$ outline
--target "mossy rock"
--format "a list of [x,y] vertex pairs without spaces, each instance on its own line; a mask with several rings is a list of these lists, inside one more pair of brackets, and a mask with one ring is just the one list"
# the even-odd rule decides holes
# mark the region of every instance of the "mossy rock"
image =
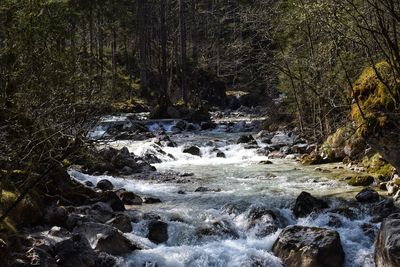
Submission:
[[359,175],[357,176],[353,176],[348,182],[349,185],[354,186],[368,186],[374,183],[375,180],[374,177],[370,176],[365,176]]
[[366,156],[363,158],[362,165],[363,166],[367,169],[369,173],[382,177],[384,177],[384,180],[388,180],[392,178],[394,168],[378,153],[377,153],[370,157]]

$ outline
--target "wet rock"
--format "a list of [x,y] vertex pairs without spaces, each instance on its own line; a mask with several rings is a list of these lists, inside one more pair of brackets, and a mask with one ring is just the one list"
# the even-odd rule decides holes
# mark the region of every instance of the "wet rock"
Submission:
[[179,194],[187,194],[182,190],[180,190],[176,193]]
[[356,195],[355,197],[358,202],[369,203],[375,202],[379,201],[380,196],[379,195],[376,191],[371,188],[367,187],[369,188],[365,188]]
[[378,229],[373,225],[368,223],[365,223],[361,225],[361,228],[364,234],[370,238],[370,239],[372,243],[375,239],[376,233]]
[[397,210],[392,199],[391,198],[387,198],[387,199],[382,200],[374,205],[371,210],[371,214],[374,216],[373,221],[376,222],[380,222],[385,218],[392,214],[393,213]]
[[101,197],[95,200],[95,202],[103,202],[108,204],[113,210],[114,211],[124,211],[125,209],[124,203],[122,201],[115,192],[111,191],[107,191],[103,193]]
[[224,205],[221,209],[223,213],[230,215],[232,214],[237,215],[240,213],[239,210],[239,209],[237,205],[230,203],[228,203]]
[[160,199],[152,197],[144,197],[143,200],[144,203],[147,204],[151,204],[162,203],[162,201]]
[[121,231],[121,232],[126,233],[132,232],[132,226],[130,218],[126,215],[122,214],[118,214],[116,217],[108,221],[107,224],[108,224],[116,228]]
[[188,146],[183,149],[183,153],[185,153],[197,156],[201,156],[201,152],[199,147],[195,146]]
[[218,151],[216,155],[217,158],[226,158],[226,156],[224,152],[220,151]]
[[340,237],[338,233],[327,229],[301,226],[289,226],[283,230],[274,244],[272,249],[275,255],[282,259],[285,266],[292,267],[314,267],[318,266],[331,267],[338,267],[343,266],[345,254],[341,245]]
[[221,189],[217,188],[219,189],[213,189],[206,187],[199,187],[194,191],[197,192],[221,192]]
[[322,210],[328,208],[328,204],[324,201],[316,198],[314,197],[310,194],[306,192],[302,192],[298,197],[296,200],[293,210],[294,215],[298,218],[301,217],[305,217],[309,215],[309,214],[313,212],[317,212]]
[[269,165],[273,164],[273,162],[269,160],[262,160],[264,161],[260,161],[259,164],[264,165]]
[[116,193],[124,204],[127,205],[141,205],[143,202],[142,198],[134,193],[129,191],[122,190],[118,190]]
[[349,207],[344,206],[346,207],[341,207],[330,209],[329,212],[332,213],[338,214],[351,220],[352,220],[356,219],[357,215],[355,211]]
[[196,235],[200,238],[211,236],[225,237],[234,238],[238,238],[239,236],[237,232],[229,222],[225,220],[214,220],[207,224],[199,227],[196,231]]
[[372,176],[368,176],[356,175],[358,176],[351,177],[351,178],[348,182],[349,185],[354,186],[368,186],[374,183],[374,178]]
[[104,179],[100,180],[97,184],[96,187],[102,190],[102,191],[113,190],[114,186],[113,185],[110,181],[106,179]]
[[335,215],[329,215],[328,226],[329,226],[337,228],[342,226],[342,223],[339,217]]
[[74,234],[72,237],[58,243],[56,243],[54,248],[56,256],[55,257],[58,265],[68,267],[95,267],[95,254],[87,239],[84,235],[80,234]]
[[269,153],[268,156],[269,159],[280,159],[285,158],[286,155],[280,151],[273,151]]
[[216,128],[216,124],[212,122],[201,122],[200,124],[201,130],[208,130]]
[[252,135],[243,135],[237,140],[237,144],[246,144],[257,145],[257,141],[254,139]]
[[79,233],[84,235],[90,242],[93,248],[99,251],[105,252],[112,255],[123,255],[129,253],[134,250],[142,248],[137,244],[135,244],[123,235],[123,233],[114,227],[108,225],[96,223],[87,222],[80,225],[74,228],[74,233]]
[[400,266],[400,213],[395,213],[388,217],[382,222],[380,230],[376,240],[375,247],[375,260],[376,266],[381,267],[395,267]]
[[264,237],[276,232],[280,228],[282,228],[288,225],[287,221],[278,215],[280,215],[275,211],[271,210],[266,207],[260,206],[253,206],[248,210],[247,217],[249,222],[248,229],[254,229],[257,237]]
[[179,121],[175,124],[175,127],[181,131],[184,131],[186,129],[187,125],[187,123],[185,121],[181,120]]
[[94,187],[94,184],[90,181],[85,181],[85,185],[89,187]]
[[168,227],[167,223],[158,220],[154,220],[148,223],[148,233],[147,238],[151,241],[157,244],[163,243],[167,241],[169,237],[168,234]]

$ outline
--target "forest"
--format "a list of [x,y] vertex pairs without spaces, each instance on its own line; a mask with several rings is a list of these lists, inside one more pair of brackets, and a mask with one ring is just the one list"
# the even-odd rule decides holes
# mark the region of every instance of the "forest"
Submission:
[[0,4],[0,266],[71,266],[75,267],[148,266],[168,267],[187,266],[390,267],[400,266],[400,57],[400,1],[394,0],[2,0]]

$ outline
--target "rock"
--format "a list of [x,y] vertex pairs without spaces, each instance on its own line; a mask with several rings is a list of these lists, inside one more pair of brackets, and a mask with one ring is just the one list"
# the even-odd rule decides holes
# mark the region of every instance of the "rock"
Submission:
[[260,161],[259,164],[264,165],[269,165],[273,164],[273,162],[269,160],[262,160],[264,161]]
[[220,151],[218,151],[216,155],[217,158],[226,158],[226,156],[224,152]]
[[197,156],[201,156],[201,152],[199,147],[195,146],[188,146],[183,149],[183,153],[185,153]]
[[268,154],[268,158],[271,159],[280,159],[285,158],[286,155],[283,153],[279,151],[272,151],[272,152]]
[[67,220],[68,216],[68,212],[65,207],[54,205],[52,205],[46,209],[44,216],[44,220],[47,224],[51,225],[60,226],[64,226],[67,224],[65,224]]
[[123,255],[129,253],[133,251],[141,248],[139,245],[135,244],[123,235],[123,233],[116,228],[109,225],[102,224],[89,222],[86,222],[74,228],[74,233],[81,233],[90,241],[91,247],[99,251],[105,252],[112,255]]
[[248,144],[257,145],[257,141],[251,136],[253,135],[243,135],[237,140],[237,144]]
[[96,187],[102,190],[102,191],[113,190],[114,187],[112,183],[106,179],[104,179],[100,180],[97,184]]
[[0,239],[0,258],[4,263],[4,264],[8,265],[7,264],[9,257],[10,252],[8,246],[8,244],[2,239]]
[[327,229],[301,226],[289,226],[283,230],[274,244],[272,250],[276,256],[282,259],[285,266],[290,267],[315,267],[319,266],[328,267],[343,267],[345,255],[341,243],[340,237],[338,233]]
[[365,188],[356,195],[355,197],[358,202],[369,203],[379,201],[380,196],[379,195],[376,191],[371,188],[367,187],[369,188]]
[[197,192],[221,192],[221,189],[217,188],[219,189],[213,189],[206,187],[199,187],[194,191]]
[[90,181],[85,181],[85,185],[89,187],[94,187],[94,184]]
[[98,267],[114,267],[119,266],[117,263],[117,258],[108,254],[104,252],[100,252],[97,256],[95,262],[95,266]]
[[328,206],[326,202],[322,200],[318,199],[314,197],[310,194],[306,192],[302,192],[298,197],[296,200],[293,210],[294,215],[298,218],[301,217],[305,217],[311,213],[314,212],[320,211],[324,209],[328,208]]
[[142,198],[134,193],[132,192],[127,191],[123,190],[118,190],[116,193],[124,204],[127,205],[141,205],[143,202]]
[[371,215],[375,216],[374,217],[373,221],[375,222],[379,222],[393,213],[396,212],[396,208],[392,199],[388,198],[383,200],[382,200],[374,205],[371,210]]
[[122,201],[115,192],[111,191],[107,191],[103,193],[101,197],[95,200],[95,202],[103,202],[108,204],[113,210],[114,211],[124,211],[125,209],[124,203]]
[[382,183],[378,183],[380,184],[378,185],[380,190],[385,191],[387,191],[387,183],[385,182],[380,182]]
[[175,127],[181,131],[184,131],[186,129],[187,125],[187,123],[185,121],[181,120],[179,121],[175,124]]
[[271,143],[283,146],[292,146],[297,138],[293,132],[286,133],[280,132],[279,132],[275,134],[271,140]]
[[305,144],[297,144],[292,146],[291,148],[291,152],[297,154],[306,154],[308,152],[309,148],[308,144],[304,143]]
[[325,160],[322,158],[323,157],[315,152],[310,153],[312,154],[307,155],[303,155],[301,158],[301,163],[304,165],[316,165],[325,163]]
[[121,231],[121,232],[126,233],[132,232],[132,226],[130,218],[126,215],[122,214],[118,214],[116,217],[108,221],[107,224],[108,224],[116,228]]
[[187,194],[182,190],[180,190],[176,193],[179,194]]
[[266,207],[260,206],[252,206],[247,213],[247,217],[249,222],[248,229],[252,229],[256,231],[255,233],[257,237],[264,237],[276,232],[280,228],[285,228],[288,224],[286,220],[279,216],[280,214]]
[[35,246],[31,248],[25,253],[26,258],[29,260],[30,264],[29,266],[37,266],[56,267],[58,266],[55,259],[46,249],[44,249]]
[[201,130],[207,130],[214,129],[216,126],[216,124],[212,122],[201,122],[200,124]]
[[196,235],[200,238],[207,236],[227,237],[236,239],[239,238],[239,234],[237,232],[229,222],[225,220],[214,220],[204,225],[199,227],[196,231]]
[[357,215],[355,211],[349,207],[343,206],[340,207],[331,209],[327,212],[338,214],[347,218],[350,220],[352,220],[356,219]]
[[400,186],[396,183],[393,181],[389,181],[386,185],[386,186],[388,193],[389,196],[395,195],[399,190]]
[[162,203],[162,201],[160,199],[152,197],[144,197],[143,201],[144,201],[145,204],[149,204]]
[[400,213],[395,213],[386,218],[382,223],[379,233],[376,240],[375,247],[375,262],[377,267],[395,267],[400,266]]
[[95,254],[87,239],[84,235],[80,234],[74,234],[72,237],[55,244],[54,248],[56,256],[55,256],[57,264],[60,266],[71,267],[95,267]]
[[358,176],[351,177],[351,178],[348,182],[349,185],[354,186],[368,186],[374,183],[374,178],[371,176],[363,176],[358,175]]
[[167,223],[158,220],[154,220],[148,223],[148,233],[147,238],[151,241],[157,244],[163,243],[167,241],[169,237],[168,234],[168,227]]

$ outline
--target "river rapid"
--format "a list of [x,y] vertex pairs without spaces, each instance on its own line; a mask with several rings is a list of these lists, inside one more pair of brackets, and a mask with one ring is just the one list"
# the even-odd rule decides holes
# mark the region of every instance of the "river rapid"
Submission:
[[[116,141],[106,144],[118,148],[126,147],[137,155],[143,155],[150,151],[163,161],[154,165],[159,172],[178,172],[189,181],[185,183],[156,181],[129,177],[93,176],[74,171],[69,174],[81,182],[90,181],[95,184],[102,179],[107,179],[113,183],[116,188],[123,188],[141,195],[156,197],[162,200],[162,203],[132,207],[131,212],[150,216],[159,216],[161,220],[168,223],[168,239],[166,243],[157,245],[147,239],[147,220],[139,220],[133,223],[133,233],[127,234],[131,239],[141,240],[149,249],[136,251],[121,260],[121,264],[128,266],[156,266],[160,267],[207,266],[250,266],[282,266],[281,260],[270,251],[282,228],[272,232],[264,230],[269,223],[262,218],[254,221],[248,216],[253,209],[263,207],[274,210],[287,225],[298,225],[322,227],[335,230],[339,233],[345,254],[345,266],[373,266],[374,239],[362,230],[366,223],[376,230],[379,225],[370,222],[371,218],[363,207],[348,201],[355,196],[355,189],[339,179],[348,172],[340,164],[324,165],[330,171],[324,172],[314,167],[303,166],[290,157],[286,159],[270,159],[266,156],[259,155],[256,149],[245,149],[244,144],[235,144],[242,132],[227,133],[222,126],[213,130],[186,132],[170,135],[171,139],[177,143],[177,147],[162,147],[166,154],[157,151],[157,145],[150,140],[140,141]],[[349,205],[356,215],[353,219],[328,211],[297,219],[293,216],[292,209],[296,198],[304,190],[315,196],[328,198],[330,209],[339,208]],[[181,152],[186,145],[197,145],[201,151],[201,157]],[[167,132],[171,130],[171,124],[155,124],[147,126],[153,131],[164,128]],[[216,234],[203,234],[199,229],[217,226]],[[198,187],[205,187],[215,191],[195,192]],[[224,153],[226,158],[216,157],[216,148]],[[273,164],[259,164],[266,160],[271,160]],[[332,223],[332,217],[336,217],[336,223]],[[258,141],[259,146],[264,145]]]

